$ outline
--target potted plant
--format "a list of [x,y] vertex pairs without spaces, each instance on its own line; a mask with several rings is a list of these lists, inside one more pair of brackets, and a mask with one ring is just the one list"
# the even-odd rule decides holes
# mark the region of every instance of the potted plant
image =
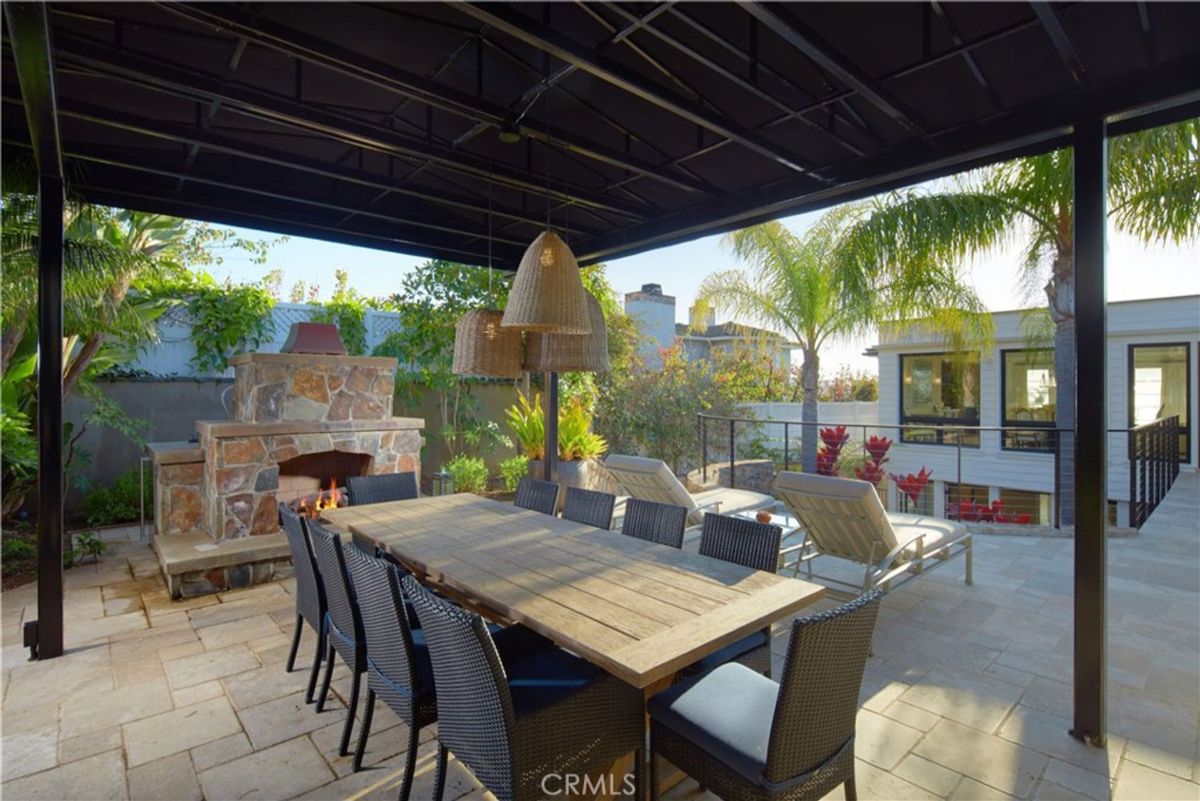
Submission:
[[[611,480],[599,463],[599,459],[607,450],[607,441],[591,430],[592,414],[579,398],[574,398],[560,408],[558,426],[558,482],[564,486],[612,491]],[[540,395],[535,394],[532,402],[522,393],[515,404],[506,410],[506,417],[522,454],[529,459],[529,475],[541,478],[543,470],[545,427]]]

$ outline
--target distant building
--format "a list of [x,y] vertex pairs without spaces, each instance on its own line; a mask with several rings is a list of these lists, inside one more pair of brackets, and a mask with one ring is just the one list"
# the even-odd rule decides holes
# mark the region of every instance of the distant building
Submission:
[[639,346],[639,353],[648,366],[661,366],[660,350],[679,342],[686,357],[693,360],[711,359],[715,354],[740,348],[768,351],[777,367],[784,369],[790,369],[792,351],[798,346],[777,333],[733,322],[716,323],[715,316],[711,311],[706,311],[700,320],[695,306],[690,311],[691,324],[676,323],[676,299],[672,296],[664,295],[660,284],[644,284],[640,290],[625,295],[625,310],[634,320],[642,340]]

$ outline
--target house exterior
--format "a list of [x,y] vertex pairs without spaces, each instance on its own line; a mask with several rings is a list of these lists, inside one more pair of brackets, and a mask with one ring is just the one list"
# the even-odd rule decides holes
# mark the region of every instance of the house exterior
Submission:
[[702,313],[694,306],[689,313],[692,324],[676,323],[676,299],[672,296],[664,295],[660,284],[644,284],[639,291],[625,294],[625,311],[634,319],[640,336],[639,354],[648,366],[661,366],[660,349],[670,347],[677,342],[681,344],[684,355],[691,360],[711,359],[718,353],[736,350],[750,350],[769,353],[775,366],[783,370],[791,369],[791,353],[798,346],[775,332],[731,322],[718,323],[710,309]]
[[[994,344],[984,353],[953,354],[937,332],[914,328],[882,330],[877,352],[879,371],[879,419],[882,435],[894,438],[887,469],[902,476],[925,468],[932,471],[931,487],[914,503],[898,496],[894,481],[889,483],[889,508],[907,507],[921,513],[955,516],[963,501],[982,504],[1001,500],[1005,509],[1030,516],[1030,523],[1053,524],[1055,481],[1054,409],[1056,397],[1052,349],[1028,334],[1028,327],[1037,312],[1016,310],[994,313]],[[1196,470],[1198,449],[1198,353],[1200,349],[1200,295],[1109,303],[1107,321],[1108,495],[1112,522],[1125,526],[1129,519],[1128,429],[1166,416],[1179,415],[1181,470]]]

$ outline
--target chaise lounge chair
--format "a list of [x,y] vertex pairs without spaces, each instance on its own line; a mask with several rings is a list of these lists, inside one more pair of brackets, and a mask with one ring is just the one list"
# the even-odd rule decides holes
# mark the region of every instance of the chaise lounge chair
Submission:
[[680,506],[688,510],[688,525],[700,525],[705,511],[729,515],[775,507],[776,501],[770,495],[732,488],[720,488],[694,494],[689,492],[663,461],[651,458],[613,454],[607,457],[602,463],[625,494],[636,499]]
[[846,587],[852,596],[878,588],[888,592],[959,555],[965,555],[965,583],[972,584],[972,536],[961,523],[933,517],[886,512],[873,485],[865,481],[783,471],[777,476],[774,487],[776,496],[798,520],[804,539],[800,545],[784,549],[785,557],[795,555],[789,563],[797,573],[803,563],[810,578],[814,578],[812,561],[821,556],[837,557],[864,566],[865,570],[861,586],[831,576],[815,576],[822,581]]

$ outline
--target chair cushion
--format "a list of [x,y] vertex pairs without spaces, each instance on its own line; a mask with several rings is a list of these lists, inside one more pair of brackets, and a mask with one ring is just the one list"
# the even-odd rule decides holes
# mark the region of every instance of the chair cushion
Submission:
[[[966,526],[959,522],[933,517],[900,513],[888,513],[887,517],[894,531],[899,543],[903,544],[923,534],[923,548],[926,553],[936,548],[960,538],[968,533]],[[902,558],[907,559],[916,558],[916,547],[905,548]]]
[[759,631],[726,646],[718,651],[703,658],[689,667],[689,671],[706,671],[734,661],[745,654],[768,644],[768,635],[763,631]]
[[589,663],[557,647],[549,647],[526,654],[504,665],[516,717],[520,718],[572,695],[602,676],[602,671]]
[[413,652],[415,664],[416,682],[416,689],[421,690],[434,688],[434,680],[430,655],[424,629],[411,629],[413,644]]
[[665,726],[753,783],[761,782],[765,769],[771,728],[778,692],[778,684],[739,663],[724,665],[656,695],[648,703],[648,711],[654,723]]

